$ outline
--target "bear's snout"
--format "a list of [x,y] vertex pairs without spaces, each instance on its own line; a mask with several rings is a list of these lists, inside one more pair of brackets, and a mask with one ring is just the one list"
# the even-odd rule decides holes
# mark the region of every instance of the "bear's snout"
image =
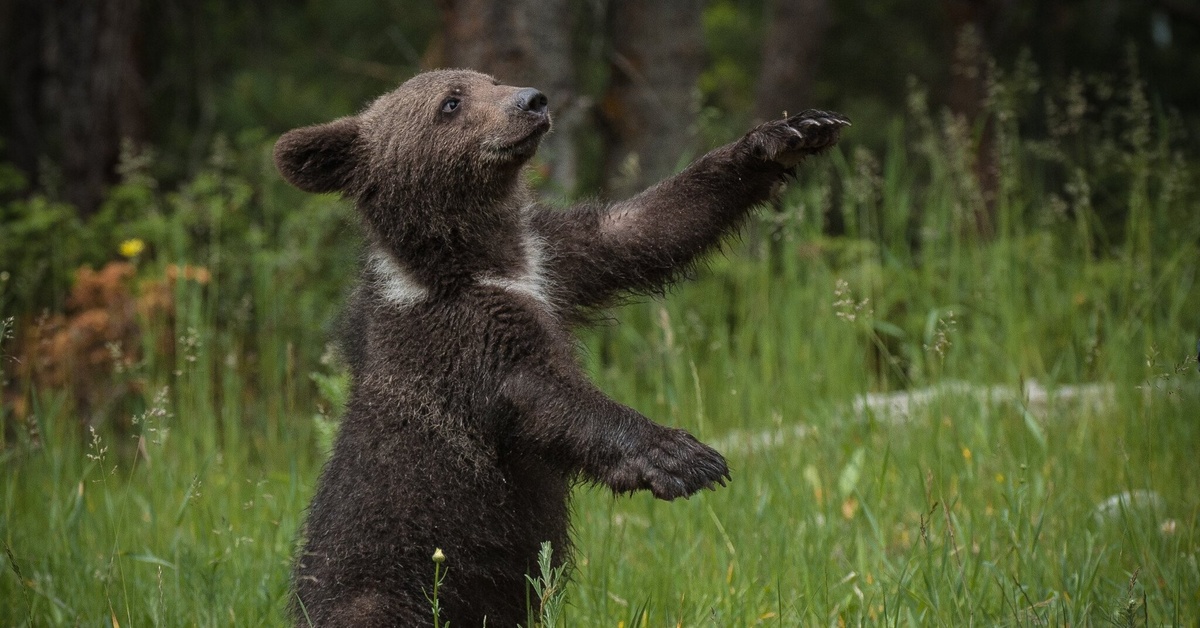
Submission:
[[539,114],[545,114],[547,110],[548,98],[541,92],[534,88],[522,88],[515,93],[514,98],[514,104],[519,110]]

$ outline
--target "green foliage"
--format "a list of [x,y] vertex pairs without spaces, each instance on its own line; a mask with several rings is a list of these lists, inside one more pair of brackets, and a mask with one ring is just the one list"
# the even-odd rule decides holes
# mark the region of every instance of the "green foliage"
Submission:
[[535,577],[527,574],[526,578],[539,604],[537,609],[529,608],[530,618],[528,622],[529,627],[552,628],[562,625],[564,604],[566,600],[566,591],[568,562],[555,567],[552,560],[553,552],[550,542],[542,542],[538,556],[539,574]]
[[99,211],[85,222],[78,219],[72,209],[37,195],[4,203],[7,236],[0,245],[0,301],[4,312],[30,323],[42,308],[61,309],[78,266],[97,267],[120,256],[121,243],[130,240],[144,241],[144,249],[132,257],[138,270],[134,288],[185,267],[205,274],[203,281],[174,283],[175,321],[141,321],[147,332],[176,333],[181,347],[188,330],[198,330],[195,342],[219,345],[228,359],[257,366],[248,372],[248,386],[257,390],[305,389],[291,383],[326,370],[320,363],[330,337],[330,327],[353,274],[358,250],[356,225],[346,205],[336,198],[307,196],[287,186],[277,175],[269,158],[272,141],[259,131],[243,133],[232,142],[216,141],[207,165],[174,190],[163,190],[149,170],[154,154],[127,154],[122,167],[123,181],[114,187]]
[[26,187],[25,181],[18,171],[7,164],[0,163],[0,224],[4,225],[4,237],[0,239],[0,313],[7,316],[45,306],[60,305],[46,299],[47,295],[58,295],[66,286],[78,255],[77,243],[81,229],[74,208],[51,200],[40,194],[21,197]]
[[711,61],[700,77],[699,86],[708,106],[724,114],[712,122],[724,121],[729,128],[722,128],[720,137],[726,138],[743,131],[753,104],[757,74],[754,70],[761,62],[762,3],[737,3],[726,0],[711,3],[704,13],[703,25],[707,52]]

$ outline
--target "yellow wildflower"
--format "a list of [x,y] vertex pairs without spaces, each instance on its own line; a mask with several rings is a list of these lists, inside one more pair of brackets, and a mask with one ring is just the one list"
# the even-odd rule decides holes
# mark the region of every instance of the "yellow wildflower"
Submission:
[[145,248],[145,242],[139,238],[131,238],[121,242],[119,246],[119,253],[126,258],[133,258],[141,254]]

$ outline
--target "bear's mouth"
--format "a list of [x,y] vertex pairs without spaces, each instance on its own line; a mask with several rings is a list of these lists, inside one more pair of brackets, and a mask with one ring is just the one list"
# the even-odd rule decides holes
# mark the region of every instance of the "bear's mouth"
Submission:
[[487,150],[497,158],[511,160],[528,158],[534,154],[539,146],[542,136],[548,131],[550,126],[548,122],[538,124],[526,134],[518,139],[507,141],[498,139],[488,143]]

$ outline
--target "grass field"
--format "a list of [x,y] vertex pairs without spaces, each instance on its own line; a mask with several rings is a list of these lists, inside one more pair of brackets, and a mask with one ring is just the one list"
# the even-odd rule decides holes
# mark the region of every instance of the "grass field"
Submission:
[[[857,150],[838,153],[813,168],[786,198],[783,213],[768,212],[729,253],[667,298],[634,304],[582,337],[584,360],[597,382],[615,398],[723,447],[734,475],[729,487],[671,504],[640,495],[616,500],[599,488],[580,487],[575,499],[575,571],[565,591],[565,626],[998,625],[1195,625],[1200,619],[1200,382],[1194,353],[1200,329],[1200,211],[1194,171],[1163,146],[1143,141],[1110,174],[1127,182],[1113,200],[1112,185],[1068,167],[1062,181],[1041,180],[1044,169],[1015,142],[999,197],[997,234],[983,243],[966,234],[968,197],[952,158],[934,159],[940,148],[905,148],[898,131],[890,149],[878,157]],[[219,324],[210,304],[218,283],[176,289],[178,341],[172,359],[149,348],[138,370],[146,389],[131,430],[81,429],[66,392],[29,389],[33,421],[17,425],[6,409],[0,477],[0,625],[276,625],[284,623],[289,565],[299,524],[328,446],[342,380],[337,366],[293,359],[296,344],[316,352],[322,335],[286,333],[289,295],[274,293],[266,270],[251,298],[260,317],[251,329]],[[862,394],[944,389],[904,416],[852,408]],[[1051,391],[1074,384],[1100,384],[1107,395],[1036,404],[1015,393],[1034,380]],[[835,198],[847,216],[847,236],[824,238],[819,217]],[[1100,232],[1102,197],[1127,213],[1118,233]],[[988,398],[975,385],[1013,392]],[[245,359],[248,334],[255,338],[255,358]]]

